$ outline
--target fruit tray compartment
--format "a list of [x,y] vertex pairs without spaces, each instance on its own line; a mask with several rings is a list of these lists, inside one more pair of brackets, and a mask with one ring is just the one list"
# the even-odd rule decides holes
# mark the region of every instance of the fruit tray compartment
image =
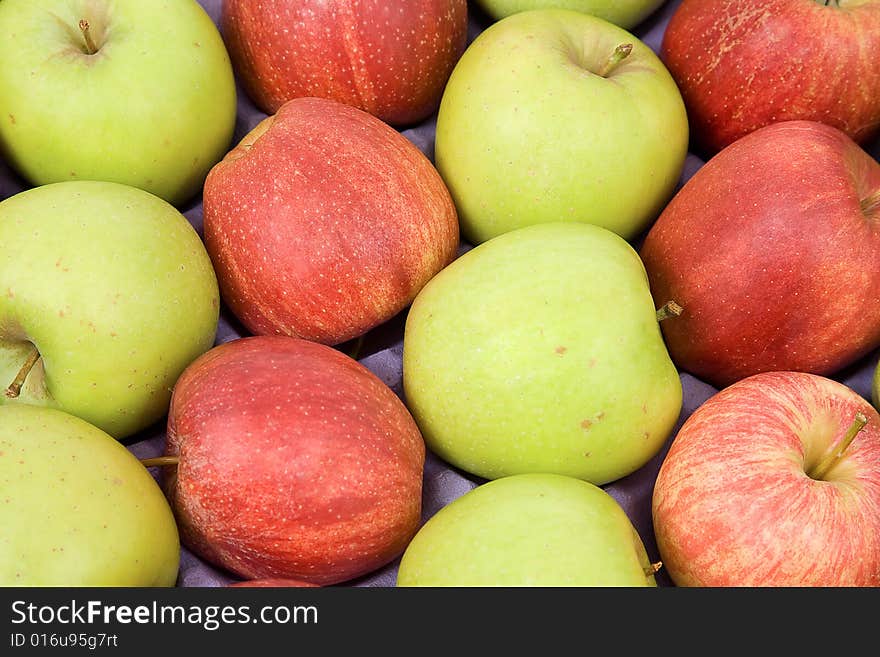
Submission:
[[[693,411],[717,391],[714,387],[682,371],[683,403],[678,421],[666,444],[649,462],[630,475],[602,487],[624,508],[641,537],[652,562],[659,561],[651,517],[651,496],[655,479],[666,452],[677,430]],[[405,312],[366,334],[359,348],[359,360],[402,397],[402,363]],[[453,468],[428,452],[425,463],[422,520],[484,481]],[[184,587],[213,587],[235,582],[237,578],[204,562],[182,547],[178,585]],[[870,400],[872,376],[880,355],[880,350],[831,376]],[[657,53],[665,28],[679,1],[670,0],[632,32]],[[160,455],[164,449],[165,429],[163,422],[123,442],[139,459]],[[252,104],[240,86],[238,92],[238,113],[232,146],[266,116]],[[435,118],[431,118],[402,132],[433,161]],[[374,572],[340,586],[395,586],[398,560],[397,560]],[[227,309],[222,307],[216,345],[249,335]],[[0,200],[26,189],[26,185],[0,161]],[[489,20],[475,9],[472,2],[469,6],[469,41],[489,24]],[[198,198],[180,210],[202,235],[202,206]],[[679,186],[688,180],[705,162],[691,152],[687,158]],[[221,0],[198,0],[215,21],[219,21]],[[880,139],[865,148],[874,157],[880,159]],[[656,580],[660,586],[672,586],[671,582],[661,568]],[[352,345],[339,345],[345,351]]]

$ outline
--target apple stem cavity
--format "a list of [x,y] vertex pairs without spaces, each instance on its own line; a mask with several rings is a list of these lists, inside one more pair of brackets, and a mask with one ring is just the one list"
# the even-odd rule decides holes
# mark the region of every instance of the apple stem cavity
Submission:
[[671,317],[675,317],[679,316],[683,313],[684,309],[678,304],[674,300],[670,300],[656,311],[656,317],[658,322],[661,322]]
[[27,377],[32,369],[40,358],[40,354],[35,345],[31,344],[25,361],[13,380],[5,390],[5,397],[14,399],[18,397],[25,382]]
[[810,475],[812,479],[821,480],[837,465],[847,449],[853,441],[856,436],[864,427],[867,423],[867,418],[863,413],[858,412],[843,438],[837,446],[822,459]]
[[179,456],[161,456],[159,457],[140,459],[141,464],[146,468],[155,467],[162,467],[177,466],[179,462]]
[[880,212],[880,188],[860,202],[861,210],[865,216],[870,217],[876,213]]
[[91,35],[89,22],[82,18],[79,22],[79,27],[83,35],[85,46],[85,53],[89,55],[93,55],[99,51]]
[[617,46],[605,62],[598,72],[598,75],[602,77],[606,77],[624,60],[631,54],[633,47],[633,43],[624,43]]

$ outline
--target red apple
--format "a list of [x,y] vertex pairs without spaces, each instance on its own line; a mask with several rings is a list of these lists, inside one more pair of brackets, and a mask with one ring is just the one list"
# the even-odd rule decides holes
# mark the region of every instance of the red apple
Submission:
[[369,369],[330,346],[285,336],[249,336],[218,345],[191,364],[176,383],[169,410],[166,455],[177,459],[176,468],[168,468],[163,483],[178,522],[183,544],[200,557],[245,579],[284,578],[324,585],[345,581],[377,569],[400,555],[419,525],[425,449],[423,439],[402,400]]
[[227,587],[238,588],[308,588],[317,587],[318,585],[303,580],[279,578],[263,578],[259,579],[245,580],[228,584]]
[[683,423],[662,463],[655,484],[652,501],[654,531],[664,569],[678,586],[880,586],[880,415],[855,391],[832,379],[800,372],[769,372],[748,377],[709,398]]
[[674,299],[685,312],[660,324],[673,361],[682,369],[718,387],[759,372],[773,370],[795,370],[830,376],[880,345],[880,273],[880,165],[840,130],[816,122],[795,121],[772,124],[747,135],[714,156],[680,189],[648,232],[640,250],[654,298]]
[[312,96],[333,99],[362,109],[393,125],[401,126],[422,121],[436,110],[445,84],[455,64],[465,48],[467,36],[467,0],[262,0],[223,0],[220,26],[236,72],[250,98],[267,113],[275,113],[283,103],[297,97]]
[[403,310],[427,281],[455,257],[459,239],[457,214],[451,196],[431,161],[403,135],[366,112],[335,101],[313,98],[292,99],[253,129],[208,175],[203,190],[204,238],[214,264],[224,301],[252,334],[285,334],[333,345],[358,337]]
[[677,82],[687,108],[694,142],[710,155],[761,126],[777,121],[808,120],[823,122],[844,131],[859,144],[864,144],[880,130],[880,0],[841,1],[795,0],[684,0],[675,10],[664,33],[660,51],[661,57]]

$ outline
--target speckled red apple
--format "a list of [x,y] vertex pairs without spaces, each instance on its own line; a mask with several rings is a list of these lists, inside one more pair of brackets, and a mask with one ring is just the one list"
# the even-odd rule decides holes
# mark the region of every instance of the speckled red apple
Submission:
[[261,578],[259,579],[245,580],[228,584],[227,587],[236,588],[313,588],[320,585],[309,582],[295,579],[277,578]]
[[295,336],[333,345],[358,337],[403,310],[427,281],[455,257],[459,239],[457,212],[447,188],[429,159],[400,133],[366,112],[332,100],[303,98],[291,100],[253,129],[238,146],[209,172],[203,194],[205,244],[214,264],[224,301],[251,333]]
[[176,467],[166,468],[163,483],[179,525],[182,542],[198,556],[244,579],[284,578],[324,585],[342,582],[378,569],[400,555],[419,525],[425,449],[423,439],[403,402],[366,367],[331,347],[287,336],[253,336],[233,340],[213,348],[185,370],[175,386],[168,418],[166,455],[179,459]]
[[257,3],[247,0],[224,0],[220,26],[237,74],[250,98],[267,113],[275,113],[285,101],[299,97],[312,96],[333,99],[362,109],[393,125],[413,124],[426,118],[436,110],[445,84],[456,62],[465,48],[467,35],[467,0],[266,0]]
[[679,86],[686,105],[695,146],[710,155],[760,127],[780,121],[807,120],[823,122],[841,130],[862,145],[880,132],[880,0],[684,0],[676,9],[664,32],[660,55]]

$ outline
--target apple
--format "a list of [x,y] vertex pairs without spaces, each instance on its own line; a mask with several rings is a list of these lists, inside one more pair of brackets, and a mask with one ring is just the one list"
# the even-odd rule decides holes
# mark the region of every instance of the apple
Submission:
[[877,587],[880,581],[880,416],[863,397],[840,382],[810,373],[777,371],[757,374],[739,381],[706,400],[684,423],[672,443],[657,476],[652,503],[654,529],[664,569],[678,586]]
[[841,131],[816,121],[788,121],[767,125],[734,142],[707,162],[677,193],[648,232],[640,250],[656,298],[674,298],[686,311],[660,326],[675,365],[720,388],[762,370],[795,370],[830,376],[880,346],[880,308],[864,301],[880,296],[880,235],[871,228],[880,218],[880,164]]
[[875,408],[880,409],[880,362],[875,362],[872,367],[873,372],[872,373],[870,389],[870,394],[871,400]]
[[402,126],[418,123],[436,111],[443,88],[455,63],[465,48],[467,37],[467,0],[340,0],[332,3],[321,0],[274,0],[255,3],[248,0],[223,0],[220,26],[237,74],[250,98],[266,113],[274,115],[285,101],[300,97],[321,97],[348,104],[370,113],[391,125]]
[[59,410],[28,405],[0,405],[0,481],[2,485],[0,560],[0,586],[114,586],[118,587],[173,586],[176,582],[180,552],[179,538],[172,512],[158,484],[132,453],[111,436],[83,420]]
[[219,317],[219,290],[209,256],[191,223],[168,202],[136,187],[106,181],[67,181],[30,188],[0,202],[0,405],[22,403],[54,407],[76,415],[117,438],[126,438],[165,417],[175,380],[186,366],[213,345]]
[[611,22],[625,29],[631,29],[643,21],[665,2],[665,0],[477,0],[477,4],[493,18],[497,20],[518,12],[536,9],[555,8],[576,10],[593,15]]
[[656,586],[654,571],[640,537],[623,509],[614,498],[597,486],[575,478],[555,474],[534,473],[509,476],[481,484],[441,509],[421,527],[404,552],[397,574],[397,587],[526,586],[556,587],[561,586],[616,586],[637,587]]
[[217,26],[196,0],[179,0],[164,3],[134,0],[6,0],[0,3],[0,62],[0,147],[8,163],[34,186],[54,182],[91,179],[111,181],[140,187],[178,206],[200,193],[205,175],[230,147],[236,116],[236,91],[231,62]]
[[436,125],[435,162],[457,206],[463,237],[474,245],[508,231],[536,223],[573,221],[597,224],[632,240],[653,221],[672,194],[682,172],[688,146],[688,123],[682,99],[671,76],[655,53],[632,34],[600,18],[571,10],[544,9],[515,13],[492,24],[475,38],[457,63],[443,92]]
[[806,120],[822,122],[840,129],[862,146],[880,131],[880,41],[880,0],[684,0],[674,11],[663,35],[660,55],[679,86],[687,108],[696,147],[709,155],[762,126],[779,121]]
[[599,226],[575,222],[555,222],[521,228],[499,236],[466,252],[433,278],[417,296],[406,317],[403,347],[403,382],[405,398],[429,448],[445,462],[485,479],[532,472],[549,472],[581,478],[599,485],[621,478],[642,466],[662,447],[678,419],[682,402],[682,383],[664,345],[644,268],[635,250],[617,234]]
[[176,516],[184,545],[201,558],[246,579],[283,578],[325,585],[346,581],[379,568],[399,556],[419,526],[425,447],[420,432],[401,399],[366,367],[331,346],[288,336],[247,336],[218,345],[191,364],[177,382],[169,409],[166,456],[176,460],[176,467],[165,469],[163,484]]
[[203,193],[204,240],[215,267],[225,302],[251,334],[282,334],[334,345],[356,338],[404,310],[421,287],[456,256],[459,240],[457,215],[449,192],[430,160],[400,133],[368,113],[337,101],[315,98],[295,98],[258,124],[207,176]]
[[303,580],[279,578],[261,578],[230,583],[227,587],[238,588],[311,588],[319,586]]

